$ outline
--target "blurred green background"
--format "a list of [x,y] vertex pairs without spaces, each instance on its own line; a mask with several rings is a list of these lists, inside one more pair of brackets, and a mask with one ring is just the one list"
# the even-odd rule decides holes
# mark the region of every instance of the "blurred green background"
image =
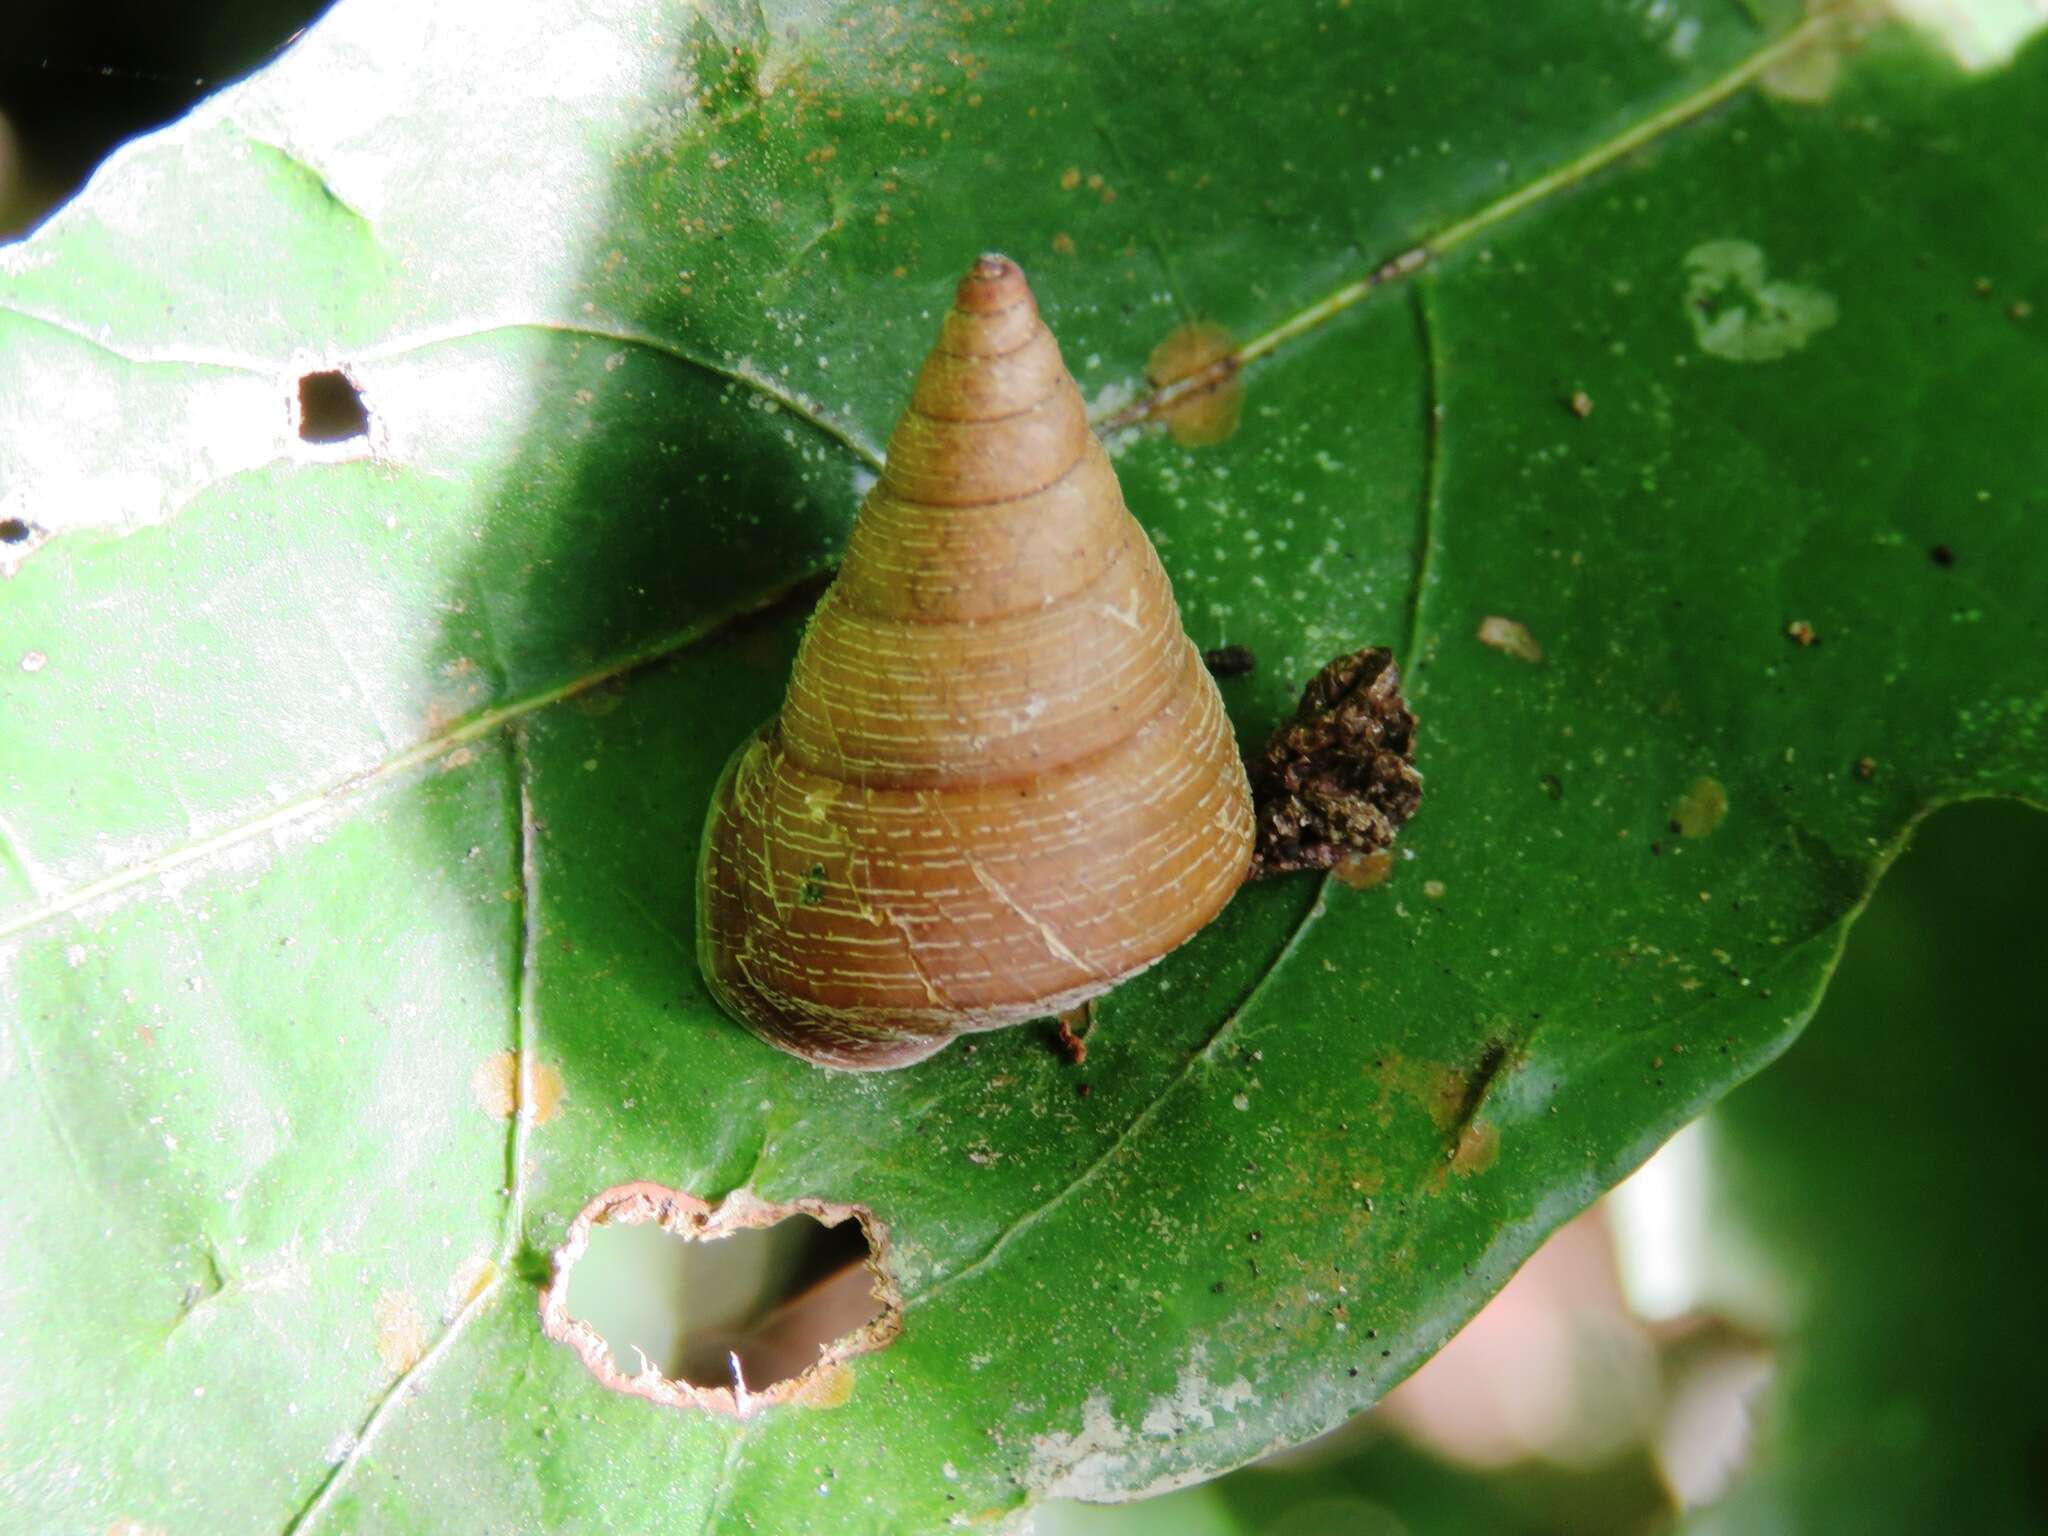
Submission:
[[[1432,1536],[1436,1533],[1894,1533],[2048,1530],[2048,1413],[2038,1387],[2048,1355],[2039,1279],[2048,1245],[2048,1148],[2036,1097],[2048,1060],[2048,992],[2041,975],[2048,818],[2016,805],[1985,803],[1937,814],[1873,898],[1817,1019],[1787,1057],[1678,1138],[1632,1183],[1557,1235],[1477,1321],[1388,1401],[1326,1440],[1210,1484],[1118,1510],[1055,1504],[1039,1514],[1040,1536]],[[265,61],[326,7],[314,0],[81,6],[17,0],[0,8],[0,241],[22,234],[77,188],[107,151]],[[692,1275],[678,1244],[621,1242],[614,1267],[593,1258],[579,1274],[585,1312],[622,1342],[686,1349],[690,1297],[734,1277]],[[793,1262],[748,1251],[750,1274]],[[743,1297],[713,1321],[730,1332]]]

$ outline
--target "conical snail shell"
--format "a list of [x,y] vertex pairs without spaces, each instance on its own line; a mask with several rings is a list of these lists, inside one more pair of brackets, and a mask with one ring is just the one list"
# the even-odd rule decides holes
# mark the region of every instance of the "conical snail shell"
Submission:
[[1101,993],[1154,962],[1211,920],[1241,883],[1252,855],[1253,827],[1246,777],[1215,686],[1182,628],[1165,572],[1133,517],[1020,270],[1004,257],[983,257],[963,281],[853,528],[843,564],[804,634],[782,712],[733,756],[713,796],[699,872],[699,963],[718,1002],[767,1041],[837,1068],[898,1067],[933,1053],[956,1035],[1052,1014]]

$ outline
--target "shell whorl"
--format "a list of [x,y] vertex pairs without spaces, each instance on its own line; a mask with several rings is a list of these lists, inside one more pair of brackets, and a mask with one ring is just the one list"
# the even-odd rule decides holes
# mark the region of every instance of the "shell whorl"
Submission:
[[957,1034],[1050,1014],[1098,994],[1153,962],[1212,918],[1240,883],[1251,858],[1252,822],[1246,778],[1215,687],[1183,630],[1163,567],[1134,519],[1021,271],[1005,257],[983,257],[963,280],[853,528],[841,570],[805,631],[782,712],[734,755],[712,799],[699,876],[699,963],[720,1004],[769,1041],[818,1062],[851,1069],[899,1066],[933,1053]]

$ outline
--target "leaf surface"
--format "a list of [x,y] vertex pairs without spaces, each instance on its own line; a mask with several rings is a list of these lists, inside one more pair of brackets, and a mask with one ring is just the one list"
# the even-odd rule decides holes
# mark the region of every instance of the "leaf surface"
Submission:
[[[22,1524],[371,1529],[918,1529],[1006,1521],[1047,1493],[1120,1498],[1210,1474],[1356,1412],[1438,1346],[1550,1229],[1790,1040],[1810,1012],[1857,905],[1915,814],[1968,794],[2048,795],[2042,631],[2039,183],[2010,147],[2048,100],[2043,50],[1971,76],[1902,29],[1862,37],[1820,101],[1778,95],[1844,41],[1836,22],[1620,2],[1510,20],[1480,5],[890,7],[571,4],[536,13],[346,0],[276,65],[115,159],[76,203],[0,259],[0,514],[26,533],[0,549],[0,1054],[9,1231],[37,1233],[0,1281],[7,1353],[0,1506]],[[1260,668],[1224,689],[1243,740],[1258,742],[1321,660],[1366,642],[1397,645],[1422,719],[1426,802],[1384,887],[1272,881],[1105,1007],[1082,1074],[1018,1029],[887,1077],[829,1076],[768,1051],[714,1012],[692,964],[690,878],[703,807],[723,758],[777,704],[795,637],[960,269],[984,247],[1016,254],[1105,425],[1142,407],[1152,349],[1197,319],[1238,338],[1243,422],[1218,445],[1118,431],[1125,496],[1160,546],[1197,644],[1248,643]],[[608,1394],[537,1328],[533,1292],[571,1217],[595,1191],[640,1177],[695,1191],[860,1202],[887,1224],[907,1325],[836,1409],[779,1409],[740,1426]],[[314,447],[295,436],[297,380],[345,369],[369,412],[368,438]],[[507,1124],[477,1083],[506,1049],[561,1075],[559,1112]],[[1521,625],[1541,661],[1480,642],[1486,619]]]

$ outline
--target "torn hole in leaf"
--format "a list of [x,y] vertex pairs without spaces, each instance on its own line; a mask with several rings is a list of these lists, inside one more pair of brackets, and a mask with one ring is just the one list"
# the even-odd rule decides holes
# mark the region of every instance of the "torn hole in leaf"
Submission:
[[540,1297],[545,1335],[570,1347],[604,1386],[659,1403],[744,1418],[772,1403],[832,1408],[848,1400],[854,1384],[848,1360],[891,1343],[902,1327],[900,1299],[886,1267],[887,1231],[862,1207],[810,1199],[768,1203],[741,1189],[715,1205],[658,1184],[640,1181],[603,1191],[580,1212],[553,1258],[553,1276]]
[[298,435],[304,441],[314,443],[337,443],[368,435],[370,422],[367,409],[359,389],[346,374],[337,369],[305,373],[298,381]]

